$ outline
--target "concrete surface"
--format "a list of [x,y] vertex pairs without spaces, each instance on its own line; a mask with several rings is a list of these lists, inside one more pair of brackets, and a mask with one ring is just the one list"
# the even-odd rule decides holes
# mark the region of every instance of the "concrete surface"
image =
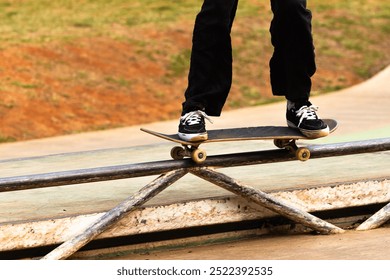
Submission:
[[390,237],[389,232],[390,228],[386,227],[366,232],[359,232],[349,231],[340,235],[304,235],[300,234],[292,235],[282,235],[262,236],[251,239],[235,241],[222,244],[207,245],[195,247],[156,251],[148,253],[141,253],[125,254],[120,256],[116,256],[111,255],[111,259],[152,260],[390,260]]

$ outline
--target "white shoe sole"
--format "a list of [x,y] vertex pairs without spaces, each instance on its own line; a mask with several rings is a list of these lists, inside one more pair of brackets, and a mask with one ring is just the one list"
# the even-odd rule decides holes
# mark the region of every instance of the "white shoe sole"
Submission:
[[306,137],[312,139],[324,137],[329,135],[329,127],[327,126],[326,128],[319,130],[312,130],[302,129],[296,126],[292,123],[288,121],[287,122],[288,126],[292,128],[297,129]]
[[180,139],[186,141],[191,142],[195,142],[204,141],[208,139],[208,135],[207,132],[198,134],[190,134],[180,133],[179,131],[178,135]]

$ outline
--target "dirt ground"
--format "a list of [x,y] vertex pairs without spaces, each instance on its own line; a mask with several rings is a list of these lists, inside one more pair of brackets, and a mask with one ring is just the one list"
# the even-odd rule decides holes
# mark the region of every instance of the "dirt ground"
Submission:
[[[191,46],[192,21],[163,32],[151,28],[144,28],[130,35],[134,40],[123,41],[106,38],[84,38],[63,43],[51,42],[43,44],[28,44],[4,46],[0,52],[0,67],[1,71],[0,82],[0,142],[6,142],[32,139],[133,125],[176,118],[180,111],[187,79],[186,62],[179,66],[181,74],[175,75],[170,54],[181,53],[182,49],[189,50]],[[257,77],[241,78],[233,84],[230,102],[224,109],[229,110],[236,100],[244,100],[250,92],[245,92],[243,85],[256,85],[264,98],[271,97],[267,71],[270,53],[266,53],[260,65],[255,65],[264,72],[261,83]],[[335,61],[319,59],[320,68],[313,82],[317,89],[328,85],[330,81],[340,81],[340,73],[333,69]],[[342,70],[344,88],[362,80],[346,66]],[[232,40],[234,44],[240,45],[240,38]],[[140,42],[151,42],[146,48]],[[338,66],[349,65],[347,61]],[[238,24],[237,33],[242,28]],[[157,46],[152,42],[160,42]]]
[[0,67],[3,71],[0,107],[0,112],[2,119],[1,134],[19,140],[38,138],[127,125],[166,119],[172,113],[178,110],[178,96],[166,95],[163,100],[159,100],[158,92],[168,93],[173,85],[163,84],[155,77],[164,75],[166,70],[159,63],[155,63],[135,54],[136,50],[131,44],[95,38],[62,45],[52,45],[43,47],[33,46],[20,46],[9,48],[0,53]]

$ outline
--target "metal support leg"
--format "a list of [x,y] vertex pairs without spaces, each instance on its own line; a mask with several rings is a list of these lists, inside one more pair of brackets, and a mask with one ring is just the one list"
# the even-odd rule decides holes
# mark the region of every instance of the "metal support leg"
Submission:
[[377,212],[363,223],[356,229],[360,231],[374,229],[379,227],[390,219],[390,203],[389,203]]
[[240,196],[244,197],[246,199],[262,206],[294,221],[300,223],[321,233],[328,234],[342,233],[344,230],[301,210],[296,208],[281,200],[275,198],[261,191],[245,185],[223,174],[207,168],[197,168],[190,171],[190,172],[195,175]]
[[109,211],[100,218],[91,226],[86,229],[78,235],[64,243],[42,258],[48,260],[48,259],[53,260],[66,259],[101,233],[117,221],[136,208],[140,206],[152,198],[189,172],[183,168],[178,170],[172,171],[160,176],[156,179],[147,185],[138,192],[128,198],[123,202]]

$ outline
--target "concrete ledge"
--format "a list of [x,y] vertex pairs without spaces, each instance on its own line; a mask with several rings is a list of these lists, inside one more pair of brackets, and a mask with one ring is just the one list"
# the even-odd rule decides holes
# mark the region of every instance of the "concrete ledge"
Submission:
[[[151,205],[137,209],[130,213],[122,220],[100,235],[97,239],[125,236],[178,229],[221,224],[274,217],[277,215],[257,205],[235,196],[223,196],[219,197],[162,205]],[[373,179],[365,181],[327,185],[320,187],[279,191],[268,192],[276,197],[287,201],[298,208],[308,212],[331,210],[381,203],[390,202],[390,177],[380,179]],[[0,251],[9,251],[51,245],[62,243],[89,226],[97,219],[102,216],[105,212],[73,216],[62,218],[14,223],[0,223]]]

